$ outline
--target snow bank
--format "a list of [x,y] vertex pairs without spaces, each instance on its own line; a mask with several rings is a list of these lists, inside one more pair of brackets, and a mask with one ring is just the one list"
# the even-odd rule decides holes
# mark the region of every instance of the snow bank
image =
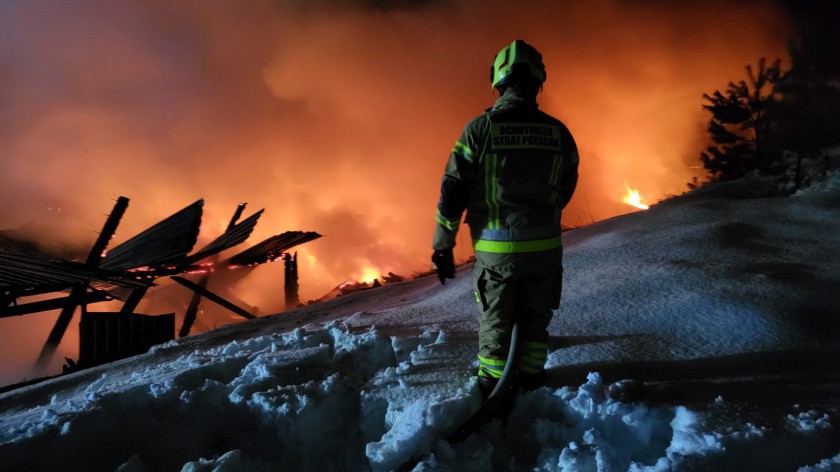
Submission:
[[[284,335],[262,336],[185,354],[167,363],[148,364],[133,372],[111,372],[80,386],[77,390],[54,395],[48,404],[5,415],[0,430],[0,462],[11,469],[58,469],[69,460],[85,470],[274,470],[278,468],[302,470],[387,470],[434,443],[437,437],[478,404],[475,383],[464,376],[465,384],[450,395],[404,402],[418,391],[404,379],[419,375],[417,365],[434,358],[432,346],[447,342],[441,332],[431,332],[406,340],[393,339],[373,329],[358,334],[335,322],[323,327],[309,326]],[[48,443],[52,454],[38,453]],[[156,348],[158,354],[176,344]]]
[[[342,470],[366,467],[360,412],[360,387],[379,371],[396,365],[391,339],[373,330],[355,335],[335,323],[322,328],[299,329],[285,335],[265,336],[194,352],[167,363],[149,365],[133,373],[103,375],[79,391],[54,396],[48,404],[5,417],[0,432],[0,457],[5,466],[14,470],[60,468],[69,458],[86,470],[114,469],[121,464],[124,470],[211,470],[226,464],[248,464],[247,470],[276,470],[277,465],[304,470]],[[39,447],[49,442],[52,454],[38,454]],[[88,440],[98,445],[89,448]]]
[[586,383],[577,388],[566,387],[553,391],[546,387],[518,397],[506,425],[496,420],[478,434],[452,449],[447,443],[438,443],[435,453],[421,465],[432,468],[445,464],[455,470],[535,470],[546,471],[665,470],[685,456],[696,456],[720,450],[720,446],[696,428],[696,415],[683,408],[674,409],[669,407],[649,408],[643,405],[622,403],[610,398],[599,374],[591,373]]
[[[0,460],[9,470],[58,469],[70,461],[80,469],[134,472],[153,470],[212,471],[326,470],[393,470],[416,455],[424,456],[415,470],[483,470],[598,471],[605,470],[656,471],[690,469],[700,464],[728,465],[727,449],[748,450],[766,446],[762,441],[772,436],[766,428],[753,425],[717,431],[707,424],[703,414],[683,407],[655,406],[619,402],[610,397],[600,375],[593,372],[581,387],[543,388],[517,397],[506,425],[497,419],[460,444],[450,445],[440,439],[480,406],[476,381],[461,366],[455,376],[440,363],[464,346],[441,331],[406,339],[390,338],[373,329],[357,333],[335,322],[322,327],[310,326],[282,335],[262,336],[193,352],[131,372],[112,372],[53,397],[46,404],[4,415],[0,433]],[[783,437],[797,447],[826,438],[831,429],[831,417],[815,410],[791,412],[786,418]],[[828,470],[835,457],[804,470]]]
[[798,472],[823,472],[836,471],[840,470],[840,454],[834,455],[834,457],[822,460],[818,463],[811,466],[801,467],[803,468],[798,469]]

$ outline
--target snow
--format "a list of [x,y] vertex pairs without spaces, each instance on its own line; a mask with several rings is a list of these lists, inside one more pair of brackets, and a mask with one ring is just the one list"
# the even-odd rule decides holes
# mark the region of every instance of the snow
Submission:
[[802,467],[798,469],[798,472],[820,472],[835,471],[840,470],[840,454],[839,454],[831,458],[821,460],[819,463],[809,466]]
[[411,458],[420,458],[415,470],[661,471],[680,470],[840,470],[840,434],[838,430],[838,317],[840,177],[836,176],[788,198],[745,198],[744,192],[756,192],[756,182],[733,182],[663,202],[644,212],[626,215],[567,233],[563,302],[551,324],[548,385],[517,396],[506,423],[496,418],[460,444],[450,444],[440,438],[479,407],[475,357],[477,318],[468,266],[442,288],[434,276],[396,284],[155,346],[149,353],[0,394],[0,462],[5,470],[233,471],[306,470],[393,470]]

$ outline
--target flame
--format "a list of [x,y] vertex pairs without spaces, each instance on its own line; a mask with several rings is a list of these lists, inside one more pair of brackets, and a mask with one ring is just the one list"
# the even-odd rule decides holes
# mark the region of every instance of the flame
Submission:
[[[562,214],[566,224],[619,214],[614,193],[626,179],[659,196],[682,185],[701,172],[688,169],[704,145],[696,142],[697,126],[709,116],[700,106],[703,95],[743,75],[743,66],[759,57],[784,56],[788,23],[781,6],[713,2],[700,8],[684,2],[624,2],[620,0],[577,2],[559,9],[551,0],[524,2],[503,18],[494,14],[505,2],[468,0],[454,8],[451,2],[425,2],[405,9],[399,1],[382,10],[357,1],[344,8],[328,2],[242,2],[196,12],[189,2],[136,2],[153,12],[140,20],[112,2],[102,2],[97,15],[85,15],[85,9],[55,8],[49,2],[33,0],[6,12],[0,29],[20,39],[19,49],[0,48],[0,64],[14,64],[0,74],[4,94],[0,122],[15,116],[2,162],[14,163],[0,174],[0,201],[15,201],[0,208],[3,227],[20,226],[48,207],[79,222],[73,234],[89,248],[92,231],[101,228],[108,195],[116,191],[133,199],[118,231],[121,238],[137,234],[202,195],[205,199],[206,240],[224,231],[238,202],[250,202],[243,217],[262,207],[268,210],[243,248],[285,230],[313,230],[328,236],[300,247],[315,257],[300,265],[302,299],[319,297],[341,280],[375,277],[389,271],[408,274],[426,267],[434,223],[427,212],[438,195],[441,172],[458,133],[468,119],[496,101],[485,76],[488,59],[517,34],[516,23],[533,22],[528,41],[542,52],[549,77],[539,97],[540,108],[564,121],[574,133],[581,155],[580,188]],[[278,266],[253,271],[245,284],[269,311],[274,308]],[[434,69],[452,71],[444,85],[428,95],[429,65],[405,51],[425,51],[437,59]],[[161,33],[171,29],[170,18],[192,25],[177,48],[155,48]],[[463,227],[455,256],[463,260],[472,255],[469,232]],[[575,45],[554,33],[558,26],[576,38]],[[394,102],[411,111],[394,120]],[[157,113],[157,103],[172,103],[171,113]],[[450,27],[450,23],[468,25],[467,31]],[[65,85],[55,90],[49,87],[53,80]],[[199,82],[203,87],[172,87]],[[457,43],[461,54],[448,54]],[[172,139],[149,139],[164,133]]]
[[362,271],[362,275],[359,280],[360,281],[366,283],[372,283],[379,278],[379,271],[375,268],[371,266],[366,266]]
[[[14,229],[34,219],[61,219],[62,231],[37,231],[47,241],[60,233],[87,254],[112,205],[108,198],[114,191],[133,199],[113,244],[140,232],[203,195],[207,238],[223,233],[238,202],[250,202],[243,218],[259,208],[267,210],[250,239],[231,254],[285,230],[313,230],[328,236],[300,247],[300,296],[303,301],[324,295],[340,281],[361,276],[370,280],[378,273],[409,273],[427,268],[434,223],[428,212],[437,200],[441,172],[455,140],[466,121],[494,103],[486,78],[487,63],[502,46],[522,34],[517,25],[529,23],[527,40],[541,51],[549,75],[539,99],[541,108],[567,123],[580,150],[580,185],[562,217],[570,225],[620,214],[617,191],[629,179],[652,195],[668,194],[702,173],[696,157],[704,146],[697,127],[709,119],[700,97],[744,75],[744,66],[759,57],[784,57],[791,23],[781,2],[629,2],[618,0],[587,2],[524,1],[498,15],[508,3],[497,0],[449,2],[216,2],[212,8],[196,9],[191,1],[88,2],[96,12],[61,2],[32,0],[1,9],[0,38],[16,37],[15,47],[0,47],[0,123],[12,123],[0,132],[4,144],[0,177],[0,227]],[[26,373],[41,347],[49,316],[5,320],[14,326],[0,345],[0,384],[9,381],[16,361]],[[265,264],[235,286],[238,296],[269,314],[285,309],[276,289],[282,266]],[[462,227],[455,250],[458,260],[472,256],[469,231]],[[73,325],[61,346],[78,346],[78,329]],[[421,51],[435,58],[433,65],[405,51]],[[440,77],[447,72],[430,93],[429,76]],[[394,104],[407,111],[395,119]],[[173,36],[175,24],[190,24]],[[172,47],[156,47],[167,37]]]
[[627,191],[627,195],[622,199],[623,203],[633,206],[637,208],[646,210],[650,207],[647,205],[642,203],[643,198],[640,194],[639,190],[634,189],[630,188],[629,184],[625,184]]

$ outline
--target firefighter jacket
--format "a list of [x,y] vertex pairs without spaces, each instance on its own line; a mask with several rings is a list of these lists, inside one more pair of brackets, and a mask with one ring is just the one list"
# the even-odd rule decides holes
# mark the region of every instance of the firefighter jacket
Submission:
[[549,251],[562,253],[560,217],[562,210],[571,199],[577,183],[579,155],[573,137],[563,123],[538,109],[536,102],[519,97],[509,89],[493,106],[467,124],[451,152],[442,181],[433,244],[435,250],[453,248],[463,212],[468,211],[465,221],[469,226],[477,261],[486,264],[502,263],[524,259],[538,260]]

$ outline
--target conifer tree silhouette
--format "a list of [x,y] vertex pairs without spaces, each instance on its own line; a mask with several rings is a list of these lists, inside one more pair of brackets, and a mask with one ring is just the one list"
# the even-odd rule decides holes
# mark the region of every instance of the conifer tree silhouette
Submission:
[[712,95],[704,94],[704,98],[708,103],[702,106],[713,115],[707,128],[714,143],[706,148],[700,156],[704,166],[709,172],[711,180],[727,180],[740,177],[750,171],[769,164],[773,158],[769,143],[773,126],[772,111],[779,98],[778,88],[782,74],[779,59],[767,68],[765,59],[761,58],[755,71],[750,64],[746,66],[747,77],[748,81],[742,80],[738,83],[730,82],[724,94],[716,90]]

